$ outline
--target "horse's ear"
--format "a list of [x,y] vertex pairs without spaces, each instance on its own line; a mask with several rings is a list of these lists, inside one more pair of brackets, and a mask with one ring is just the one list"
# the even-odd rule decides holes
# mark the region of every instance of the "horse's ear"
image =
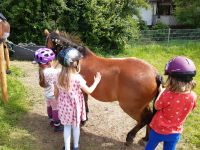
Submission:
[[57,28],[55,32],[58,34],[59,34],[59,30]]
[[45,29],[44,31],[44,35],[47,36],[50,34],[48,30],[49,29]]

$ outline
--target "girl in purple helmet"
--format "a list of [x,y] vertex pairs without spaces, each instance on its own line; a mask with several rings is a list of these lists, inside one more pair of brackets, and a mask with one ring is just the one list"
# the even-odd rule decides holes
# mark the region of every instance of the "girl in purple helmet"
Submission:
[[165,75],[168,75],[167,82],[166,80],[165,88],[161,88],[160,94],[155,102],[155,108],[157,111],[154,116],[150,124],[151,129],[148,142],[146,146],[145,150],[154,150],[160,142],[164,142],[163,149],[166,150],[176,150],[176,145],[180,138],[180,134],[183,130],[183,125],[188,115],[196,106],[196,102],[197,96],[194,91],[192,91],[196,84],[193,79],[196,74],[196,69],[194,64],[191,60],[183,56],[179,56],[172,59],[166,64],[165,71]]
[[58,72],[58,70],[52,67],[52,63],[55,57],[55,55],[53,51],[47,48],[41,48],[36,51],[35,52],[34,57],[35,61],[39,64],[39,85],[44,88],[44,94],[46,99],[47,105],[47,113],[50,121],[50,125],[53,126],[54,126],[54,131],[56,132],[61,131],[63,130],[63,126],[60,123],[60,121],[58,117],[57,100],[55,99],[54,92],[54,85],[53,83],[55,76]]
[[70,150],[70,146],[71,130],[73,131],[73,150],[78,150],[79,143],[80,129],[80,122],[86,120],[86,114],[83,94],[81,90],[89,94],[93,92],[99,83],[101,79],[101,75],[98,72],[94,78],[94,82],[89,88],[86,84],[86,82],[83,78],[79,73],[79,61],[81,58],[81,54],[77,49],[73,48],[68,48],[60,51],[57,57],[59,62],[62,66],[62,69],[60,73],[57,78],[55,85],[55,94],[58,98],[58,102],[59,116],[61,122],[64,126],[64,140],[65,146],[62,150]]

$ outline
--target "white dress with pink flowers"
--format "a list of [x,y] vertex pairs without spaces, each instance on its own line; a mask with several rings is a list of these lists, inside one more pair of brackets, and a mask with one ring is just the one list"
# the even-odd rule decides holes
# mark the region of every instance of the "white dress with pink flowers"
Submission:
[[71,86],[69,90],[67,91],[66,89],[59,87],[57,81],[56,84],[59,90],[58,103],[58,115],[60,120],[63,125],[71,125],[75,127],[79,126],[81,121],[85,121],[86,119],[85,103],[83,93],[82,94],[80,83],[82,82],[86,82],[82,77],[81,75],[77,74],[76,74],[71,77]]

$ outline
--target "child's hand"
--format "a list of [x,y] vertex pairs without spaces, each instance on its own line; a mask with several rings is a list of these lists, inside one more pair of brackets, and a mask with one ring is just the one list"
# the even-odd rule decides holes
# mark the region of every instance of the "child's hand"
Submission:
[[99,71],[98,73],[97,71],[96,76],[94,76],[94,82],[96,82],[98,84],[99,83],[101,79],[101,75]]
[[158,91],[159,89],[159,93],[161,93],[166,89],[162,87],[162,84],[160,85]]

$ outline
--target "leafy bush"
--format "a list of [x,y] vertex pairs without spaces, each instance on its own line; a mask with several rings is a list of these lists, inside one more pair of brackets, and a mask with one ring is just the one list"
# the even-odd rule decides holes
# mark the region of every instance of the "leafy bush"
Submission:
[[152,30],[166,29],[170,28],[169,27],[169,26],[164,24],[161,22],[157,22],[152,28]]
[[153,32],[154,31],[152,35],[153,39],[153,40],[160,41],[166,40],[168,37],[168,32],[169,26],[164,24],[160,22],[157,23],[157,24],[152,27]]
[[39,44],[44,44],[43,30],[47,28],[52,29],[57,27],[57,16],[62,13],[66,8],[64,4],[64,1],[60,0],[44,0],[40,1],[40,0],[35,1],[23,0],[24,1],[16,0],[11,0],[7,1],[0,1],[1,5],[0,4],[0,9],[1,11],[7,19],[11,26],[11,33],[9,39],[13,41],[15,43],[29,43],[31,42]]
[[176,13],[174,13],[178,21],[182,24],[195,28],[199,28],[200,26],[200,2],[199,0],[195,0],[189,1],[189,5],[188,2],[188,0],[174,0],[174,3],[176,7],[175,12]]
[[137,22],[133,19],[133,15],[138,15],[138,8],[146,5],[144,0],[100,0],[66,0],[44,0],[30,1],[26,0],[22,1],[18,0],[10,0],[1,2],[0,9],[8,19],[11,25],[12,31],[10,39],[16,43],[20,42],[24,42],[29,43],[30,41],[34,43],[40,44],[44,44],[44,39],[42,33],[45,28],[51,29],[55,29],[57,28],[71,33],[74,32],[80,35],[82,39],[87,45],[104,49],[107,49],[103,51],[108,51],[111,49],[123,49],[128,41],[132,38],[138,35],[138,31]]

